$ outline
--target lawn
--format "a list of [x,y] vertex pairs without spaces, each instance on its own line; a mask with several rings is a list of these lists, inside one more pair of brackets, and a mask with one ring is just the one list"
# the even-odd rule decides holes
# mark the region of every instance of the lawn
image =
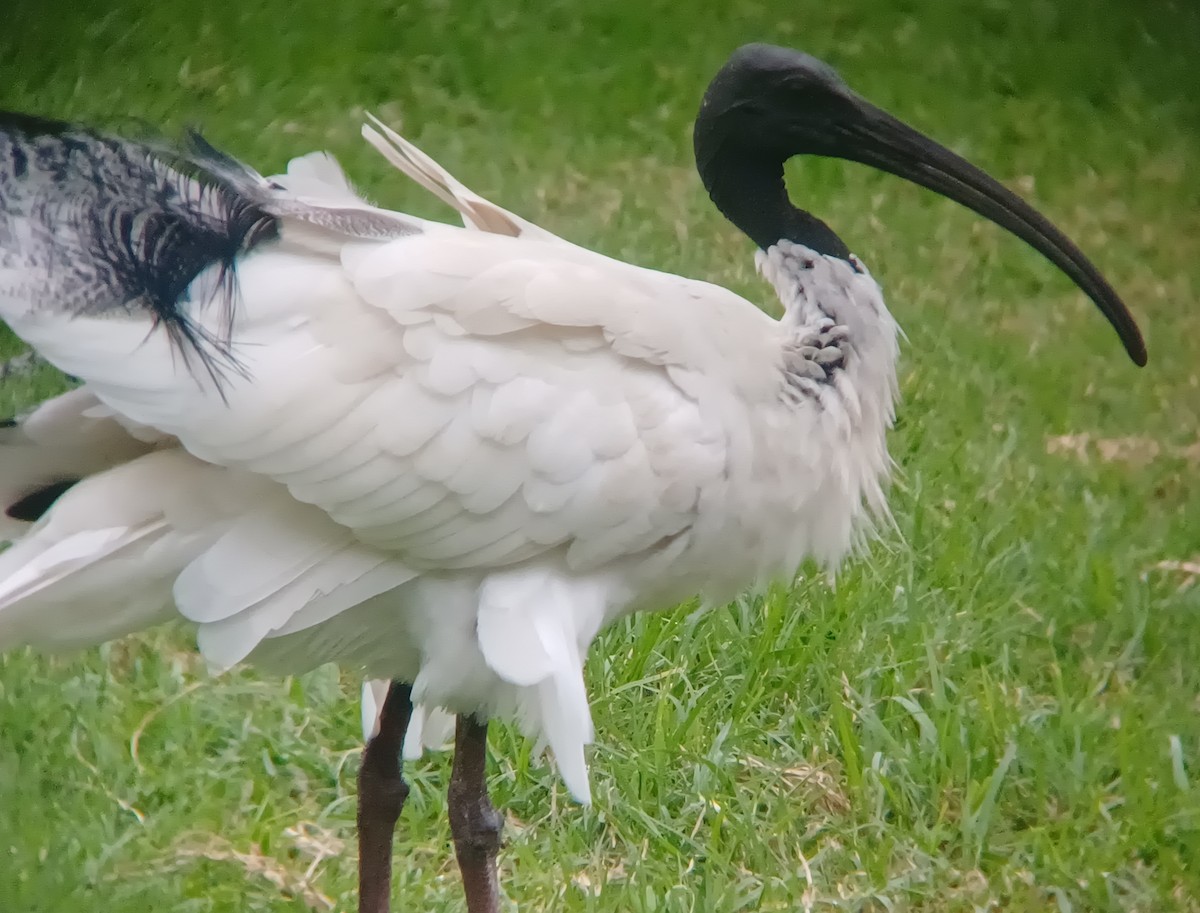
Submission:
[[[52,115],[202,125],[214,142],[266,172],[315,147],[331,150],[376,200],[431,216],[443,211],[395,175],[357,136],[364,108],[396,125],[475,189],[575,241],[637,263],[717,281],[773,307],[771,291],[753,275],[752,247],[715,213],[691,167],[689,126],[704,85],[730,50],[747,39],[795,45],[830,60],[858,90],[969,157],[1029,197],[1091,254],[1143,321],[1151,365],[1135,370],[1092,305],[1028,249],[954,205],[889,177],[827,161],[792,163],[788,175],[796,200],[828,220],[870,266],[906,332],[892,499],[898,526],[842,570],[833,589],[820,575],[697,617],[693,605],[623,623],[596,642],[587,668],[599,740],[591,756],[595,806],[582,810],[513,730],[493,729],[493,797],[509,814],[501,872],[509,899],[528,910],[682,911],[789,910],[1200,910],[1200,588],[1181,562],[1200,561],[1200,164],[1200,12],[1184,0],[841,0],[643,0],[609,3],[272,0],[225,4],[130,0],[105,13],[73,0],[10,0],[0,35],[0,105]],[[17,653],[0,658],[0,908],[4,913],[353,910],[358,679],[328,668],[286,682],[243,671],[211,679],[181,625],[63,659]],[[397,909],[461,909],[444,808],[447,756],[416,763],[397,850]],[[0,385],[0,418],[62,387],[45,369]],[[0,356],[21,351],[4,335]]]

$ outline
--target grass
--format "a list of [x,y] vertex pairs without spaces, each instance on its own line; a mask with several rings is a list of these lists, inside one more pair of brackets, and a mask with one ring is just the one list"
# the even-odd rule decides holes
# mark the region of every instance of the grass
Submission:
[[[574,240],[639,263],[719,281],[765,302],[771,295],[752,274],[750,246],[714,213],[691,170],[689,123],[704,84],[727,53],[745,39],[793,44],[831,60],[857,88],[1025,192],[1096,258],[1147,329],[1152,365],[1135,371],[1093,309],[1031,251],[952,205],[887,177],[824,161],[788,169],[797,198],[829,220],[873,269],[906,331],[900,423],[890,442],[901,471],[891,499],[900,527],[843,570],[833,591],[818,577],[695,618],[689,607],[620,624],[593,647],[588,672],[599,738],[592,759],[595,806],[580,810],[515,732],[494,731],[493,796],[510,814],[502,878],[521,908],[581,911],[896,910],[1200,910],[1200,586],[1159,564],[1200,553],[1200,347],[1200,101],[1193,89],[1200,14],[1182,0],[999,0],[792,2],[717,0],[547,4],[281,0],[229,5],[131,0],[101,15],[69,0],[14,4],[0,33],[0,105],[50,114],[203,124],[214,141],[268,171],[309,148],[330,148],[380,201],[434,215],[439,210],[393,177],[356,136],[362,107],[381,112],[474,188]],[[66,659],[19,653],[0,658],[0,910],[274,911],[353,907],[357,681],[328,669],[281,683],[242,670],[214,681],[195,660],[188,631],[170,628]],[[397,853],[397,893],[406,908],[461,909],[443,809],[448,758],[418,763]],[[60,381],[48,372],[0,387],[0,415],[52,393]]]

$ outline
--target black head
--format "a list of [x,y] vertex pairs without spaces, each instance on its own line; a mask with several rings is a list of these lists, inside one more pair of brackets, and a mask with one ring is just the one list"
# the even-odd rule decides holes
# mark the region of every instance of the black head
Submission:
[[[794,50],[765,44],[750,44],[736,50],[710,84],[702,101],[694,132],[694,140],[699,169],[703,172],[718,148],[725,143],[791,156],[796,154],[797,132],[810,124],[817,129],[823,124],[831,126],[852,112],[856,98],[832,67],[817,58]],[[798,124],[796,114],[802,109],[806,117]]]
[[1095,302],[1119,334],[1131,358],[1140,366],[1146,362],[1145,346],[1136,324],[1119,297],[1084,254],[1046,218],[981,170],[855,94],[825,62],[791,49],[754,43],[738,49],[716,75],[705,93],[694,129],[694,145],[698,171],[711,197],[724,214],[764,249],[785,238],[827,255],[848,258],[848,248],[829,227],[788,201],[783,182],[783,163],[792,156],[806,154],[839,158],[863,163],[917,183],[965,206],[1016,234],[1060,268]]

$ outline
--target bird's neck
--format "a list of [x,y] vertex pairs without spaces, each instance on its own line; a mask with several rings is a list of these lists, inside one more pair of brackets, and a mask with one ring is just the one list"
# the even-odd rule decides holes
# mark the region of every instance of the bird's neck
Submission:
[[850,258],[850,252],[842,240],[821,220],[792,204],[788,196],[784,179],[784,160],[782,156],[760,151],[756,153],[741,151],[720,156],[720,160],[701,174],[713,202],[726,217],[765,251],[781,240],[791,241],[823,254],[845,259]]
[[841,373],[849,374],[859,394],[869,392],[881,401],[888,401],[893,393],[897,350],[897,326],[884,304],[878,285],[857,258],[844,259],[820,254],[809,248],[785,240],[758,254],[755,260],[760,272],[773,285],[786,311],[781,323],[787,328],[783,368],[790,381],[806,377],[819,383],[831,382]]
[[874,322],[877,317],[886,313],[878,287],[857,258],[848,254],[846,258],[826,256],[805,245],[785,240],[757,253],[755,259],[757,269],[773,286],[785,310],[782,323],[798,328],[827,323],[831,320],[837,324],[858,327]]

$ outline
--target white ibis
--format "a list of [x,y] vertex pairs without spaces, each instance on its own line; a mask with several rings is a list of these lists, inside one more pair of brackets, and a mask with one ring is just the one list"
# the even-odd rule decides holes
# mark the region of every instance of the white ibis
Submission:
[[[180,146],[126,140],[80,127],[10,114],[0,123],[0,316],[46,359],[78,378],[115,415],[178,440],[181,456],[271,493],[239,496],[244,512],[173,581],[174,603],[199,626],[200,649],[215,662],[338,663],[393,680],[376,742],[394,755],[414,700],[459,714],[448,810],[470,911],[496,911],[500,820],[488,800],[484,776],[487,720],[508,717],[549,744],[569,790],[583,802],[590,796],[584,748],[593,734],[581,666],[600,628],[631,611],[665,608],[697,593],[718,602],[751,585],[792,575],[807,557],[834,565],[885,503],[886,445],[896,389],[897,330],[872,277],[831,228],[788,201],[783,162],[803,153],[863,162],[928,187],[1012,231],[1061,268],[1104,311],[1136,364],[1147,358],[1137,327],[1120,299],[1084,255],[1040,214],[980,170],[854,94],[826,64],[793,50],[753,44],[736,51],[708,88],[694,130],[701,179],[719,209],[758,245],[757,264],[784,304],[779,321],[721,287],[626,264],[561,241],[509,215],[510,235],[463,229],[343,200],[313,199],[268,180],[195,138]],[[362,781],[369,840],[361,835],[362,910],[387,909],[387,840],[406,791],[394,765]],[[369,138],[403,158],[410,147],[367,129]],[[432,180],[466,212],[465,187]]]

